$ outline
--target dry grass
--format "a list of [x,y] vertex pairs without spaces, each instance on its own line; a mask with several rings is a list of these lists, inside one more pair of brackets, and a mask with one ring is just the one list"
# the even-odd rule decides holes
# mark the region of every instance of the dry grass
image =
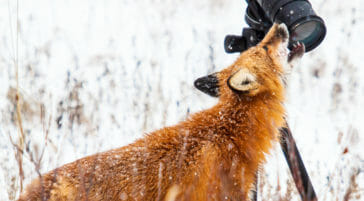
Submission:
[[354,170],[350,178],[350,182],[348,187],[347,188],[344,196],[343,201],[356,200],[360,200],[361,196],[360,192],[363,192],[364,190],[364,189],[359,189],[359,186],[356,180],[357,180],[357,176],[359,175],[360,171],[358,170]]

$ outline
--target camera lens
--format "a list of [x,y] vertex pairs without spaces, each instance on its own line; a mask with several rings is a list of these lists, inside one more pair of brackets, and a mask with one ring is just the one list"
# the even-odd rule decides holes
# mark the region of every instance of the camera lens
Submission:
[[304,23],[297,27],[296,28],[294,31],[293,29],[291,35],[292,35],[291,39],[295,41],[301,41],[306,40],[310,38],[314,37],[315,31],[317,34],[317,24],[314,22],[311,21]]
[[318,16],[316,14],[312,8],[311,4],[306,0],[257,0],[257,1],[265,12],[271,22],[277,22],[286,24],[289,30],[290,34],[290,47],[292,47],[293,42],[298,41],[304,43],[306,48],[306,52],[307,52],[315,48],[321,43],[325,36],[326,32],[324,21]]
[[291,43],[298,41],[299,41],[305,44],[306,50],[307,51],[309,51],[313,49],[319,45],[322,41],[324,37],[326,32],[325,28],[320,20],[316,19],[312,19],[298,23],[290,28],[290,37]]

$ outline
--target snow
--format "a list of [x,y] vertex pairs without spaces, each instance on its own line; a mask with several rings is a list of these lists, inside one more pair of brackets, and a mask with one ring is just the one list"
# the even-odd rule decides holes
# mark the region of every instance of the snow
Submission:
[[[197,78],[222,69],[233,62],[237,55],[229,55],[224,52],[223,43],[226,34],[240,34],[244,24],[245,1],[193,0],[180,1],[160,0],[139,1],[125,0],[95,1],[81,0],[49,1],[41,0],[23,1],[19,0],[19,82],[21,94],[26,106],[22,107],[24,128],[26,135],[26,143],[38,158],[44,148],[44,153],[41,163],[41,172],[45,172],[66,163],[85,156],[125,145],[140,137],[145,133],[175,123],[186,118],[188,114],[210,107],[217,101],[193,88],[193,81]],[[320,200],[343,200],[352,172],[358,171],[357,180],[360,191],[356,194],[364,197],[364,126],[363,122],[364,106],[364,63],[362,53],[364,26],[364,4],[361,0],[339,1],[312,0],[315,11],[326,21],[327,35],[323,43],[315,50],[305,55],[299,66],[295,67],[289,76],[289,84],[286,103],[288,120],[307,169]],[[16,142],[19,135],[14,119],[13,90],[16,86],[14,61],[16,57],[16,0],[2,0],[0,6],[0,99],[0,200],[14,200],[19,192],[18,166],[9,136]],[[278,182],[284,194],[289,171],[278,145],[269,157],[262,173],[268,183],[259,196],[261,200],[269,200],[268,195],[274,193]],[[29,183],[36,175],[35,167],[27,154],[24,160],[25,184]],[[298,194],[294,191],[293,200],[299,200]],[[44,141],[47,132],[49,139],[46,146]],[[361,200],[353,196],[351,200]],[[128,196],[122,194],[122,200]]]

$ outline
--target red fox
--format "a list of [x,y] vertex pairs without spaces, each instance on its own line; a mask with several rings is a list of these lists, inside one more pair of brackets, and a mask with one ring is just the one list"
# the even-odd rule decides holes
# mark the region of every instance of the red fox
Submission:
[[[206,88],[211,94],[219,96],[219,102],[212,108],[193,114],[186,120],[174,126],[164,128],[148,134],[129,145],[83,158],[53,170],[34,180],[20,196],[19,201],[36,201],[49,200],[54,201],[87,200],[91,201],[102,200],[119,200],[154,201],[158,200],[175,201],[192,201],[249,200],[250,193],[255,181],[255,174],[265,159],[265,154],[269,153],[273,143],[278,141],[279,134],[278,129],[284,125],[285,110],[283,104],[285,95],[283,82],[284,68],[291,61],[302,56],[304,52],[304,46],[300,44],[296,45],[290,53],[287,48],[289,35],[285,24],[274,24],[263,40],[257,45],[243,52],[237,60],[232,65],[208,77],[216,80],[216,86],[212,88]],[[201,79],[201,84],[206,77]]]

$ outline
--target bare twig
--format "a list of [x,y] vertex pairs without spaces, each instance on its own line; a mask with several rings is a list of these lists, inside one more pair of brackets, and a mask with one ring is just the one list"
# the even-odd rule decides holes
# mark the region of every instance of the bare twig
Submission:
[[19,37],[19,1],[17,0],[16,3],[16,36],[15,55],[14,62],[15,70],[16,76],[15,74],[16,84],[16,120],[18,128],[19,139],[16,148],[16,152],[15,157],[18,164],[19,169],[20,185],[20,191],[24,190],[23,189],[24,172],[23,169],[23,151],[25,144],[25,136],[22,123],[20,98],[21,98],[19,90]]

